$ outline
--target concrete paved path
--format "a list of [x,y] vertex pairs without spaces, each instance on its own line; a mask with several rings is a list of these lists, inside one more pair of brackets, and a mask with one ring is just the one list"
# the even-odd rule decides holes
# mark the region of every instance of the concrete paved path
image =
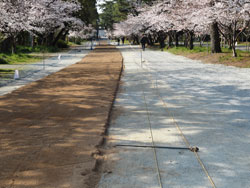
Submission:
[[[153,187],[196,188],[212,187],[225,188],[250,188],[250,84],[250,69],[242,69],[217,65],[206,64],[164,52],[152,51],[143,52],[142,57],[145,62],[141,63],[141,52],[138,48],[127,46],[120,46],[124,59],[125,69],[120,92],[117,99],[109,132],[110,138],[108,145],[114,146],[121,145],[152,146],[152,136],[155,145],[169,148],[161,149],[143,148],[119,146],[115,147],[114,152],[110,154],[106,166],[109,170],[103,174],[102,179],[99,184],[99,188],[125,188],[129,187],[138,188]],[[176,123],[180,127],[185,137],[191,145],[199,147],[198,155],[202,161],[198,162],[196,153],[183,149],[187,146],[180,132],[176,127]],[[152,134],[149,130],[152,126]],[[200,162],[204,165],[204,169]]]
[[[0,96],[11,92],[31,82],[38,80],[47,76],[48,75],[58,71],[62,69],[79,61],[90,52],[90,49],[89,44],[85,45],[76,47],[68,52],[64,52],[55,54],[53,57],[46,59],[43,61],[32,64],[18,65],[0,65],[0,68],[14,69],[19,70],[19,72],[20,80],[9,79],[7,80],[0,79]],[[58,58],[59,56],[60,54],[60,59]]]

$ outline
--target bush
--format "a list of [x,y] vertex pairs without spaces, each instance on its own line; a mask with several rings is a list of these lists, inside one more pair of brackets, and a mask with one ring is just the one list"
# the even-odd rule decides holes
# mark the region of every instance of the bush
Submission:
[[81,41],[79,39],[78,41],[77,39],[76,44],[81,45]]
[[59,48],[68,48],[69,47],[67,43],[65,41],[61,40],[58,41],[56,46]]
[[17,46],[17,53],[31,53],[33,51],[32,47],[26,46]]
[[0,57],[0,64],[8,64],[8,62],[4,59]]

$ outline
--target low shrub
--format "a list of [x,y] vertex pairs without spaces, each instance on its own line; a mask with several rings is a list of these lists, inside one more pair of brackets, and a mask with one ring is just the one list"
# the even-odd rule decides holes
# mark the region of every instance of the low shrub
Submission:
[[17,53],[29,53],[33,52],[33,51],[32,47],[24,46],[17,46]]
[[68,48],[69,47],[67,43],[65,41],[61,40],[59,40],[56,45],[58,48]]
[[0,64],[8,64],[8,63],[5,59],[0,57]]
[[81,41],[79,40],[75,42],[77,43],[75,44],[81,45]]

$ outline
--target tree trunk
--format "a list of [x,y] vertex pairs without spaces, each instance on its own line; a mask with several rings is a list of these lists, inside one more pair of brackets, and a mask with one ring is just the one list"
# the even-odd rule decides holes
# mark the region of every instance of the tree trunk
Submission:
[[179,36],[178,32],[175,32],[175,46],[178,47],[179,45]]
[[199,37],[200,47],[204,46],[203,45],[203,41],[201,36]]
[[188,46],[191,51],[194,47],[194,43],[193,45],[194,40],[194,36],[193,32],[190,32],[189,35],[189,45]]
[[232,48],[233,53],[233,57],[237,57],[238,55],[237,54],[235,45],[233,45]]
[[186,32],[184,35],[184,45],[187,49],[188,45],[188,36]]
[[217,22],[215,22],[211,24],[210,27],[211,44],[211,49],[212,53],[220,53],[222,52],[220,44],[220,37],[219,30]]
[[0,52],[9,53],[11,52],[12,46],[12,41],[11,37],[6,38],[4,41],[1,42],[0,47]]
[[138,44],[136,45],[140,44],[139,39],[139,37],[138,36],[134,36],[133,39],[133,44]]
[[63,34],[62,39],[62,40],[67,41],[67,35],[69,34],[69,30],[68,30]]
[[237,57],[236,47],[237,37],[236,24],[235,22],[235,27],[233,31],[232,41],[232,45],[233,57]]
[[16,40],[15,36],[12,36],[11,39],[11,50],[12,54],[15,54],[16,52]]
[[158,36],[158,40],[160,44],[160,49],[161,47],[162,51],[165,46],[165,43],[166,35],[163,33],[159,33]]
[[34,46],[34,37],[32,33],[28,33],[29,35],[29,40],[28,38],[29,44],[29,46],[33,48]]
[[55,46],[60,38],[62,37],[65,30],[64,27],[58,34],[54,40],[52,44],[52,46]]
[[139,37],[135,35],[132,35],[132,41],[133,39],[132,43],[133,45],[137,45],[140,44],[139,41]]
[[160,39],[160,47],[162,50],[165,46],[165,41],[162,39]]
[[151,35],[148,36],[149,41],[149,45],[153,46],[154,44],[154,42]]
[[173,45],[173,43],[172,38],[170,33],[169,32],[168,39],[168,47],[172,47]]
[[46,42],[48,46],[52,46],[53,45],[54,37],[54,33],[50,33],[48,36],[47,38],[46,36]]

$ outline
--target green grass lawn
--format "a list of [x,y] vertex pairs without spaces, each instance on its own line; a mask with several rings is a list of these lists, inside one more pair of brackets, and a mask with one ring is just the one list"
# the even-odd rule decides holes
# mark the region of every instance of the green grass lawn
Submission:
[[14,73],[15,70],[11,69],[0,69],[0,74],[10,74]]
[[9,78],[13,76],[15,71],[16,70],[10,69],[0,69],[0,78]]
[[211,51],[210,48],[204,47],[193,46],[195,47],[191,50],[185,47],[180,47],[166,48],[168,47],[164,48],[164,51],[166,51],[170,52],[174,54],[187,53],[194,53],[205,52],[209,52]]
[[129,40],[125,40],[124,44],[130,45],[131,43],[130,44]]
[[[206,53],[211,54],[211,48],[195,46],[192,50],[189,49],[185,47],[180,47],[166,48],[163,50],[170,52],[174,54],[180,55],[181,54],[187,54],[202,53]],[[243,57],[250,54],[249,52],[242,51],[240,50],[236,50],[238,57],[232,57],[232,50],[227,48],[222,48],[222,54],[226,54],[224,56],[220,57],[220,61],[229,60],[235,61],[242,60],[243,60]]]
[[250,46],[250,42],[241,42],[236,45],[238,46]]
[[26,46],[17,46],[17,53],[16,51],[17,55],[19,53],[26,53],[39,52],[43,53],[41,52],[51,52],[51,53],[55,52],[59,52],[60,50],[61,49],[55,46],[43,46],[39,45],[37,46],[32,47]]
[[2,54],[4,53],[0,54],[0,64],[16,64],[29,63],[33,63],[38,61],[41,60],[41,57],[30,55],[25,53],[11,54]]
[[47,53],[53,53],[62,51],[64,50],[57,47],[43,46],[36,46],[32,48],[33,47],[23,46],[17,46],[17,50],[15,54],[5,53],[0,53],[0,64],[22,64],[27,63],[27,64],[36,62],[41,60],[43,57],[44,56],[40,54]]

